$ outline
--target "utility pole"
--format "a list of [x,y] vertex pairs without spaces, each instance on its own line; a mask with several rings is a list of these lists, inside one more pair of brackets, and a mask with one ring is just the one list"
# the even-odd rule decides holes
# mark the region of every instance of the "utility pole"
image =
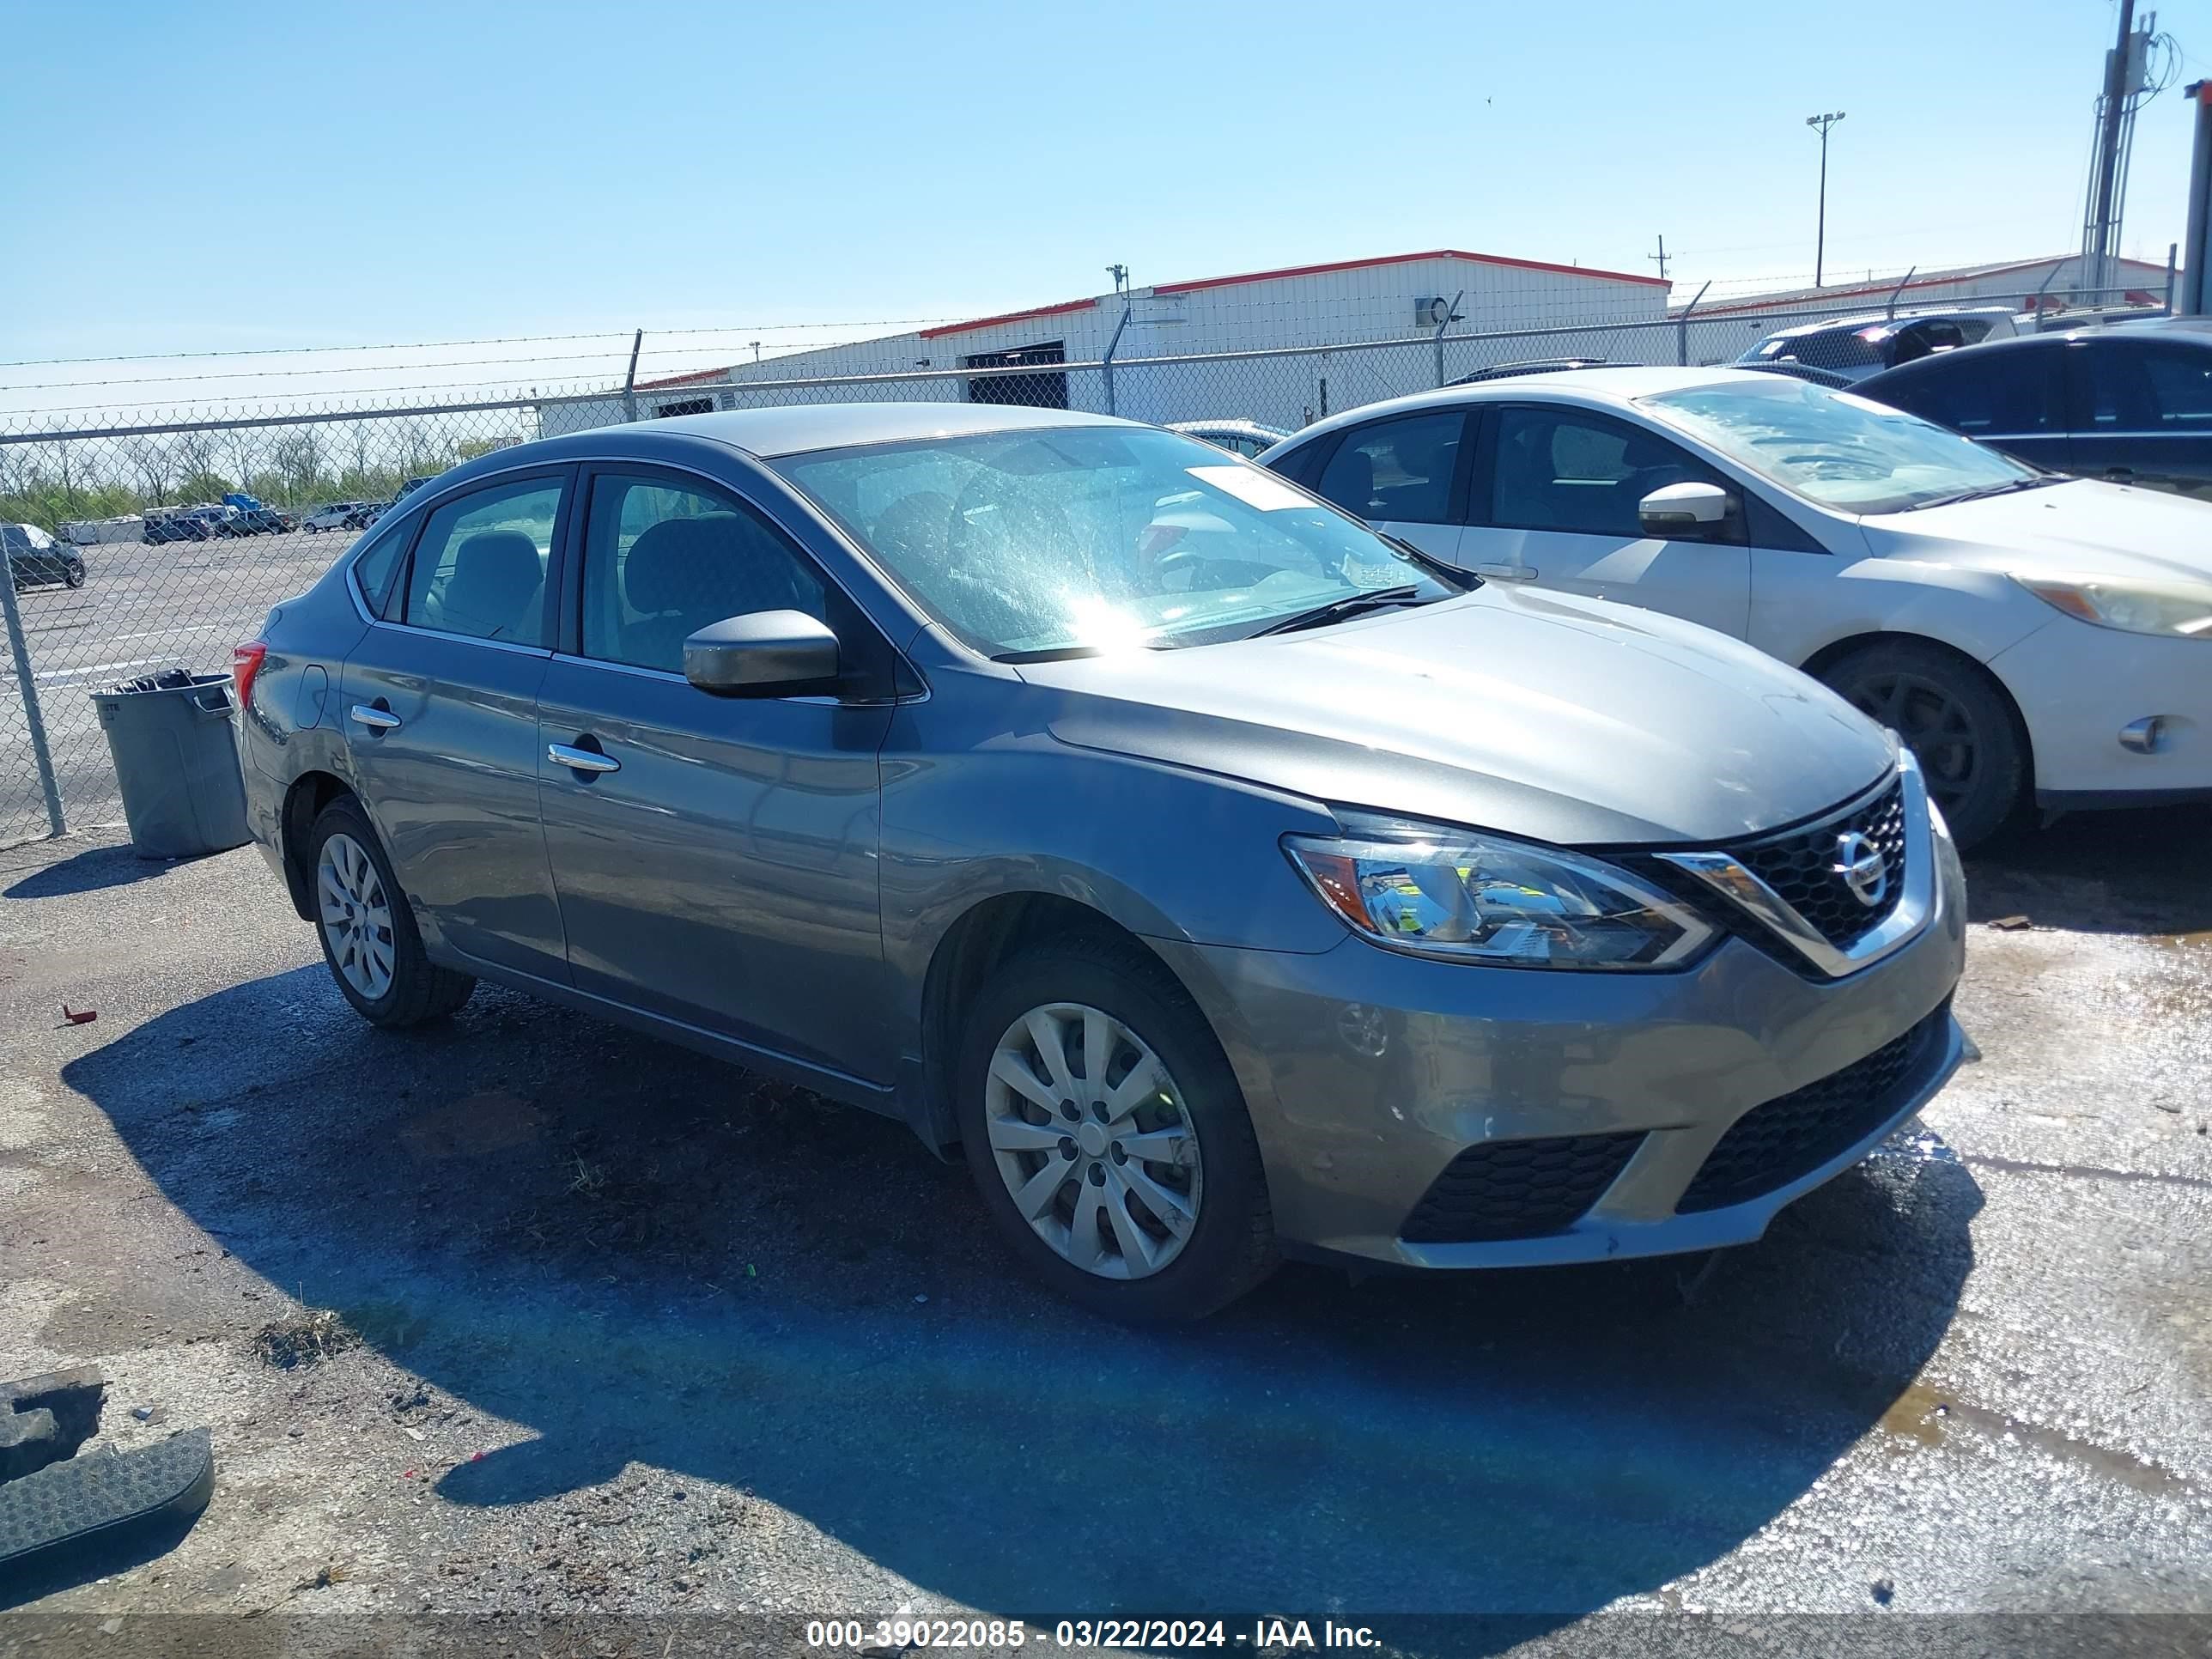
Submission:
[[1838,111],[1807,117],[1805,125],[1818,130],[1820,145],[1818,221],[1816,234],[1816,253],[1815,289],[1821,287],[1824,271],[1825,232],[1825,191],[1829,128],[1845,118],[1845,112]]
[[1662,281],[1666,278],[1668,257],[1665,249],[1663,234],[1657,238],[1658,252],[1654,255],[1644,257],[1656,262],[1658,267],[1658,275]]
[[2107,287],[2108,264],[2115,238],[2116,182],[2123,131],[2130,93],[2130,51],[2133,29],[2134,0],[2119,0],[2117,44],[2108,55],[2100,112],[2095,165],[2081,283],[2092,291]]

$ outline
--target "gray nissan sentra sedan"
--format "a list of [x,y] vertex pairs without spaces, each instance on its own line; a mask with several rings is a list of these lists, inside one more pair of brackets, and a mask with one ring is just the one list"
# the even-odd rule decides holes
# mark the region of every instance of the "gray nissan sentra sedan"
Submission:
[[236,654],[252,827],[354,1007],[386,1027],[450,1015],[489,977],[902,1119],[933,1149],[960,1148],[1009,1247],[1063,1292],[1121,1317],[1194,1317],[1252,1287],[1284,1253],[1424,1268],[1555,1263],[1702,1249],[1757,1239],[1778,1208],[1863,1158],[1943,1085],[1962,1055],[1950,1000],[1963,964],[1963,881],[1948,831],[1899,744],[1814,681],[1712,631],[1597,599],[1475,585],[1252,465],[1179,434],[1062,410],[892,404],[732,412],[602,429],[498,451],[416,491]]

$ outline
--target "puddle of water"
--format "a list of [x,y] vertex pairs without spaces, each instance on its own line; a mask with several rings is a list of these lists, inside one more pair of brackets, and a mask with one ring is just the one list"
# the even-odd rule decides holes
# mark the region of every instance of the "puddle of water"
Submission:
[[2045,1427],[2027,1424],[1992,1411],[1952,1400],[1929,1384],[1916,1382],[1906,1388],[1880,1419],[1880,1426],[1889,1433],[1929,1448],[1942,1446],[1949,1434],[1964,1426],[1997,1442],[2010,1439],[2075,1468],[2114,1480],[2148,1496],[2169,1498],[2185,1497],[2194,1491],[2190,1482],[2157,1466]]

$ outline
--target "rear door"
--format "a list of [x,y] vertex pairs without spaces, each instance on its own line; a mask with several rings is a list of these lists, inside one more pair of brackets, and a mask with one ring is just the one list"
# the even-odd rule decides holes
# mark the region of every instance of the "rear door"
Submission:
[[1468,441],[1473,416],[1464,409],[1449,408],[1392,416],[1344,430],[1311,486],[1319,495],[1388,534],[1395,536],[1446,563],[1458,565],[1471,444]]
[[2212,344],[2111,334],[2069,342],[2065,354],[2076,471],[2086,476],[2140,484],[2202,497],[2212,496]]
[[1562,404],[1490,404],[1473,473],[1468,526],[1460,544],[1460,564],[1478,573],[1641,605],[1745,637],[1749,611],[1750,564],[1741,514],[1720,540],[1688,541],[1646,536],[1638,514],[1643,496],[1667,484],[1712,482],[1741,499],[1742,490],[1671,440],[1638,424]]
[[387,601],[343,667],[338,708],[362,793],[416,915],[453,949],[480,961],[562,981],[567,979],[565,948],[539,821],[537,696],[550,659],[545,576],[571,492],[573,467],[508,475],[441,503],[428,514]]
[[[589,471],[575,592],[539,701],[538,757],[548,853],[559,894],[574,982],[579,989],[873,1083],[890,1081],[892,1058],[884,1006],[878,876],[878,752],[892,714],[889,647],[842,591],[767,517],[726,489],[691,473],[613,463]],[[850,695],[725,699],[696,690],[682,675],[683,639],[699,628],[744,612],[793,608],[825,621],[838,634]],[[592,757],[582,769],[562,762],[579,751]]]

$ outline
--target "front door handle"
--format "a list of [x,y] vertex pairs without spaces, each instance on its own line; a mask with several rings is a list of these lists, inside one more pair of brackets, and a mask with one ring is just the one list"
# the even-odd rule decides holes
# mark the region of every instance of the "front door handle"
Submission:
[[2118,483],[2132,482],[2136,476],[2135,469],[2122,466],[2106,468],[2103,476],[2108,481]]
[[358,724],[379,732],[397,729],[403,724],[401,719],[385,709],[356,702],[349,710],[350,718]]
[[1479,564],[1470,567],[1473,572],[1487,579],[1511,581],[1534,581],[1538,577],[1539,572],[1535,568],[1516,565],[1491,564]]
[[620,770],[620,762],[602,753],[557,743],[548,743],[549,757],[560,765],[577,771],[592,774],[609,774]]

